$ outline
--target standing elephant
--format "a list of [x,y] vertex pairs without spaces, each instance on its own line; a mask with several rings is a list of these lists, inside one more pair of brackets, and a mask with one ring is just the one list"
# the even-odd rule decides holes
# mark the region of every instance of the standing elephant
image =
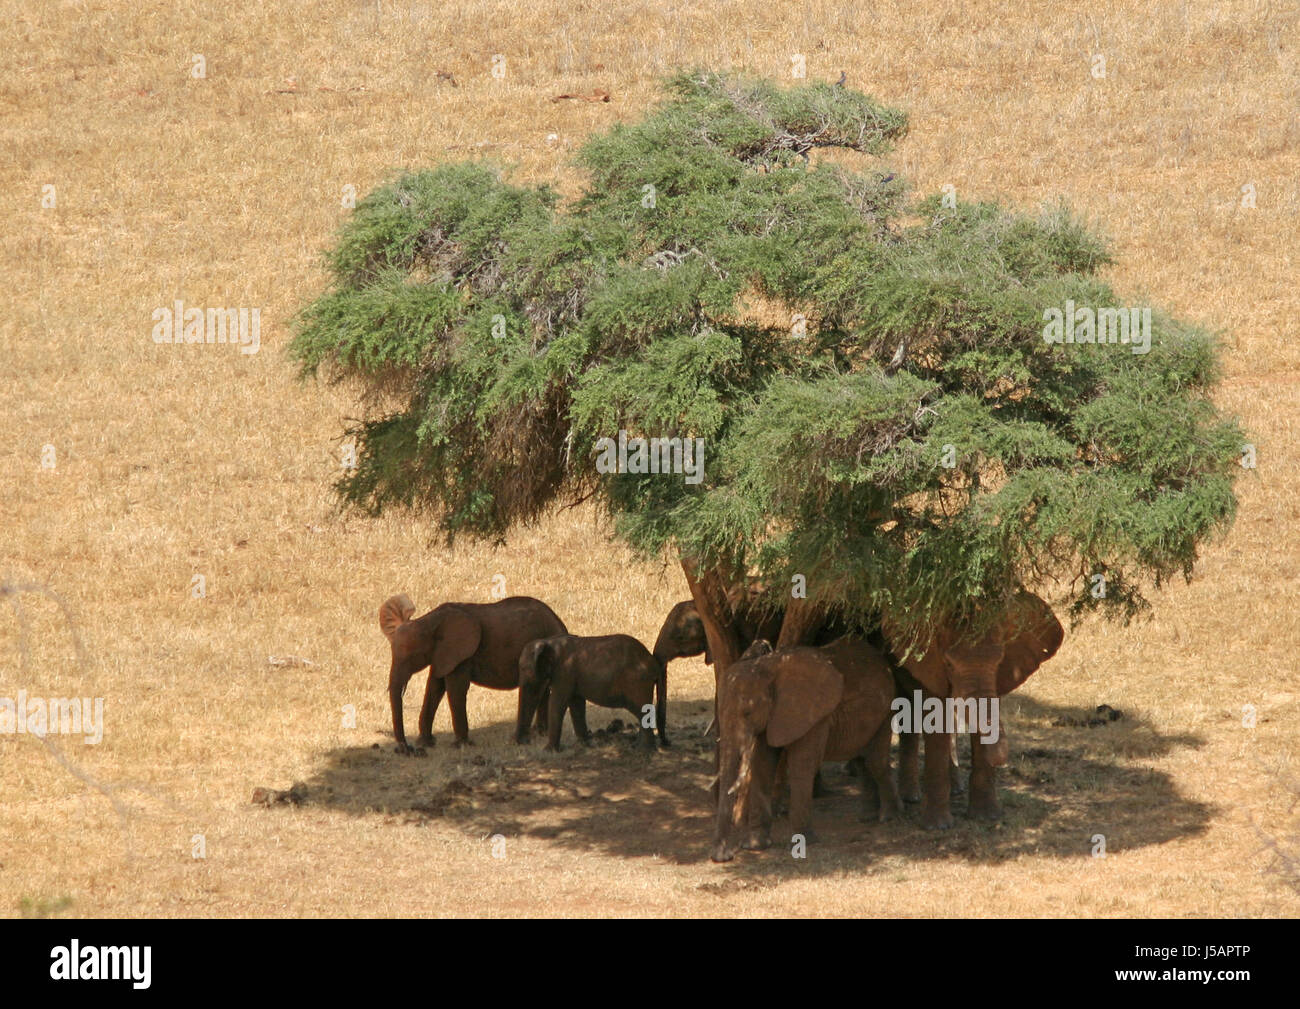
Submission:
[[[585,719],[585,706],[588,701],[601,706],[629,710],[641,726],[641,740],[644,748],[654,750],[654,730],[644,724],[648,710],[653,712],[661,744],[666,746],[666,667],[636,639],[624,634],[584,637],[565,634],[531,642],[524,649],[517,662],[521,694],[516,738],[526,738],[530,716],[549,687],[548,738],[546,750],[559,750],[565,709],[569,710],[575,733],[584,745],[590,738]],[[651,705],[657,692],[657,705]]]
[[[412,753],[404,732],[402,698],[408,679],[427,666],[430,670],[419,720],[419,746],[433,746],[432,723],[442,696],[447,693],[457,745],[469,745],[466,700],[470,682],[502,691],[518,686],[518,662],[525,645],[533,640],[568,633],[564,624],[546,604],[529,597],[510,597],[491,604],[445,603],[421,617],[410,619],[415,607],[404,594],[388,598],[379,611],[380,628],[389,639],[393,655],[388,686],[398,753]],[[543,709],[538,709],[539,730],[543,723]]]
[[892,673],[884,655],[862,639],[843,637],[821,648],[804,646],[771,651],[764,641],[754,644],[722,677],[719,698],[719,771],[717,821],[713,861],[729,861],[737,850],[735,835],[742,825],[752,828],[742,844],[748,848],[767,847],[771,820],[771,789],[779,750],[790,785],[790,831],[812,842],[811,811],[814,778],[823,761],[864,757],[864,804],[868,815],[887,820],[898,814],[901,805],[889,769],[890,707],[895,691]]
[[[950,628],[943,628],[901,662],[900,691],[906,695],[914,687],[921,689],[926,698],[989,700],[1002,697],[1019,687],[1040,665],[1057,653],[1065,632],[1048,604],[1038,596],[1023,590],[1014,597],[1003,620],[979,639],[963,638]],[[926,755],[921,822],[927,829],[948,829],[954,822],[950,809],[950,776],[955,740],[950,733],[953,726],[945,726],[945,731],[924,733]],[[978,818],[996,820],[1003,816],[996,789],[996,769],[1006,763],[1010,747],[999,715],[994,741],[984,741],[978,733],[971,732],[971,770],[969,782],[969,815]],[[905,794],[917,777],[918,747],[914,733],[900,736],[900,776]],[[901,654],[890,623],[886,618],[883,631],[893,654]]]

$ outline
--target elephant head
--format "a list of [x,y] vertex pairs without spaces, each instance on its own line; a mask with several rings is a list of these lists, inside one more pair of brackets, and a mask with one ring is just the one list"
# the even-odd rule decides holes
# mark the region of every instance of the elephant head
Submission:
[[843,676],[817,648],[801,647],[772,652],[766,641],[759,641],[725,672],[719,690],[719,757],[718,808],[713,861],[728,861],[735,853],[734,834],[748,819],[751,800],[767,803],[771,798],[762,792],[753,795],[756,766],[771,762],[772,751],[800,739],[835,709],[843,693]]
[[392,653],[389,688],[395,735],[400,742],[404,742],[402,699],[405,687],[412,675],[429,666],[433,677],[445,677],[477,652],[481,641],[482,631],[479,621],[463,609],[453,604],[445,604],[417,619],[408,619],[415,607],[406,596],[393,596],[380,609],[380,628],[389,640]]
[[703,654],[706,664],[712,664],[712,656],[709,649],[704,625],[692,600],[686,600],[676,604],[669,613],[659,633],[652,653],[665,667],[672,659]]
[[[704,626],[693,600],[686,600],[676,604],[669,613],[658,635],[653,653],[664,664],[673,659],[703,654],[705,663],[711,665],[713,661]],[[736,585],[727,590],[727,597],[736,631],[742,647],[761,639],[776,640],[780,634],[784,613],[782,609],[772,607],[764,601],[762,585],[757,583],[749,585]]]

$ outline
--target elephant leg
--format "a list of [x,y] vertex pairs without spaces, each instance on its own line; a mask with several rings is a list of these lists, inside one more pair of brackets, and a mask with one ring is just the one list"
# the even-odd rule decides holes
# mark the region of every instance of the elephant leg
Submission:
[[657,752],[657,747],[655,741],[655,733],[653,729],[642,726],[639,729],[639,742],[642,750],[649,752]]
[[875,733],[869,743],[862,761],[862,777],[864,788],[864,819],[875,819],[879,822],[886,822],[902,814],[902,805],[890,769],[890,745],[892,733],[887,721]]
[[821,765],[829,731],[829,720],[825,719],[807,734],[785,748],[787,774],[790,787],[790,811],[789,818],[791,839],[796,835],[802,835],[807,843],[814,843],[818,839],[812,828],[812,807],[814,780]]
[[821,769],[819,767],[814,776],[812,790],[812,794],[813,798],[820,798],[831,794],[835,791],[825,785]]
[[591,734],[588,729],[585,716],[586,706],[586,700],[575,693],[568,704],[568,709],[576,737],[583,745],[590,746]]
[[985,747],[978,741],[977,734],[971,733],[972,752],[968,814],[972,818],[995,821],[1002,819],[1003,813],[997,794],[996,782],[997,768],[988,761]]
[[548,701],[548,716],[547,743],[545,749],[549,751],[558,751],[562,748],[560,742],[562,733],[564,713],[571,699],[572,687],[566,689],[553,681],[550,686],[550,695]]
[[644,699],[643,703],[629,703],[625,708],[633,717],[633,723],[638,729],[638,738],[641,749],[647,752],[653,752],[657,750],[655,742],[655,729],[645,724],[647,713],[646,709],[650,708],[653,712],[653,696]]
[[924,795],[921,811],[921,824],[926,829],[949,829],[955,824],[950,809],[950,749],[949,734],[945,732],[925,732],[924,736],[925,748],[924,777]]
[[471,669],[467,666],[461,666],[446,678],[446,691],[451,712],[456,747],[473,745],[468,736],[467,697],[471,679]]
[[544,682],[539,695],[534,723],[534,727],[539,734],[544,734],[548,732],[550,684]]
[[921,801],[920,773],[920,758],[921,735],[914,732],[907,731],[899,733],[899,751],[898,790],[904,802],[913,803]]
[[786,815],[789,811],[789,796],[787,766],[788,761],[786,752],[781,750],[775,764],[770,793],[774,815]]
[[860,819],[865,822],[874,822],[880,817],[880,789],[864,761],[856,758],[846,766],[852,766],[861,783],[863,799],[863,811]]
[[534,716],[534,710],[533,705],[537,704],[539,692],[535,686],[521,685],[518,694],[518,701],[515,738],[516,744],[525,744],[531,739],[530,725]]
[[434,746],[436,742],[432,733],[432,726],[436,713],[446,689],[446,684],[443,678],[435,675],[432,666],[429,673],[425,696],[419,719],[419,731],[418,746],[429,748]]

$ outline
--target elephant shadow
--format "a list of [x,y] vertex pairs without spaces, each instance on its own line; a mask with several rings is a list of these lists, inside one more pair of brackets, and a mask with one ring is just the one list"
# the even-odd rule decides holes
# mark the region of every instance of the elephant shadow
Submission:
[[[704,734],[712,704],[689,700],[672,705],[673,746],[648,755],[638,748],[636,728],[603,709],[590,709],[594,745],[582,748],[568,735],[561,753],[545,753],[538,742],[518,747],[511,739],[513,722],[474,727],[475,747],[456,749],[445,739],[421,760],[396,755],[391,740],[328,751],[318,772],[306,782],[309,803],[359,816],[381,815],[390,824],[443,825],[476,837],[526,838],[559,847],[626,857],[653,858],[679,865],[707,862],[715,821],[709,790],[714,775],[713,742]],[[703,889],[770,885],[786,878],[896,870],[899,863],[959,859],[974,864],[994,864],[1030,855],[1091,858],[1102,844],[1109,854],[1203,834],[1216,807],[1181,795],[1171,777],[1148,763],[1177,749],[1201,747],[1205,740],[1193,734],[1161,734],[1145,719],[1128,714],[1113,722],[1090,718],[1091,712],[1045,704],[1019,693],[1003,701],[1011,736],[1011,756],[998,781],[1006,818],[996,825],[964,818],[965,795],[953,797],[956,827],[936,833],[920,828],[916,805],[907,805],[901,820],[884,823],[862,822],[860,784],[838,764],[827,764],[823,775],[829,791],[813,804],[818,841],[803,852],[780,837],[786,821],[778,815],[772,830],[774,846],[763,852],[742,852]],[[969,767],[969,752],[962,752],[963,779]]]

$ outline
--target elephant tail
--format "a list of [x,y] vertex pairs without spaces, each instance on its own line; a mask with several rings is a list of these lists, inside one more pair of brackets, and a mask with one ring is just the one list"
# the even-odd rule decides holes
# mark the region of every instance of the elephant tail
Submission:
[[406,594],[398,594],[390,597],[381,605],[379,612],[379,626],[385,636],[391,638],[398,627],[409,620],[415,611],[415,606]]

